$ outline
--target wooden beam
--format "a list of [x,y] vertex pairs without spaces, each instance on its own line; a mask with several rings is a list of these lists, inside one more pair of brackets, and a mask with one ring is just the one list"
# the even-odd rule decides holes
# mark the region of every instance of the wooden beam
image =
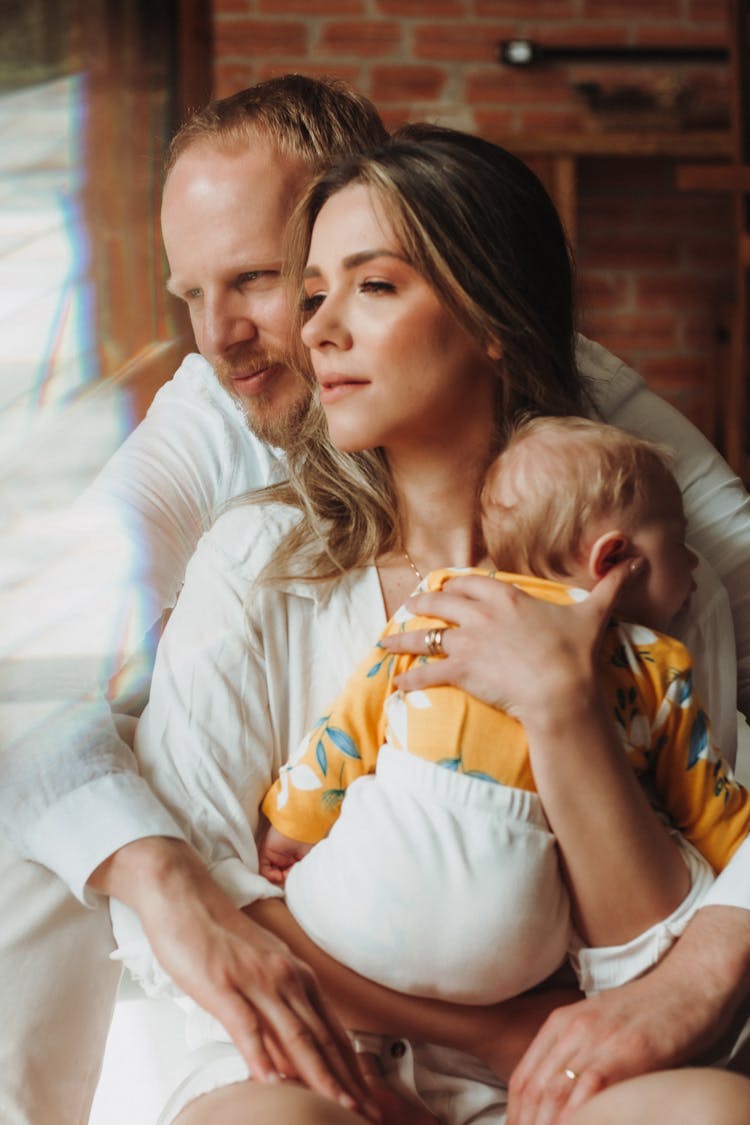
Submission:
[[713,192],[750,193],[750,165],[726,164],[689,164],[687,165],[678,165],[676,171],[676,180],[678,188],[685,190],[697,190]]

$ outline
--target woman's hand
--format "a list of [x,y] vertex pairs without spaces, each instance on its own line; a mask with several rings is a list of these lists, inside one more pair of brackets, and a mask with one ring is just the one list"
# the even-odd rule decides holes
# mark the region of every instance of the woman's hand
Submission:
[[373,1121],[379,1119],[345,1030],[324,999],[311,969],[293,954],[285,943],[238,909],[213,880],[197,855],[182,841],[150,838],[125,846],[96,871],[90,885],[127,903],[137,912],[157,960],[174,982],[224,1026],[257,1081],[276,1084],[282,1076],[297,1077],[309,1087],[349,1109],[364,1111]]
[[[558,605],[537,599],[507,583],[483,576],[460,576],[450,580],[443,591],[410,599],[410,607],[421,614],[436,615],[456,627],[442,631],[445,659],[419,663],[397,679],[400,688],[411,691],[437,684],[453,684],[518,718],[524,725],[536,788],[556,840],[570,897],[574,925],[586,946],[620,946],[673,912],[689,889],[689,875],[678,849],[654,815],[629,763],[597,675],[597,660],[604,631],[622,586],[643,568],[642,560],[628,560],[613,568],[580,603]],[[408,632],[385,638],[382,644],[392,651],[425,652],[424,634]]]
[[[443,591],[413,596],[407,604],[415,614],[438,617],[456,627],[442,631],[445,659],[415,665],[398,679],[398,687],[408,691],[443,684],[459,686],[490,705],[508,711],[527,724],[538,718],[542,698],[546,711],[589,692],[594,679],[594,663],[604,631],[621,588],[640,570],[642,560],[629,560],[610,570],[583,602],[560,606],[541,601],[507,583],[479,575],[459,576],[450,580]],[[391,652],[407,652],[419,655],[426,653],[425,632],[415,631],[390,635],[380,642]]]

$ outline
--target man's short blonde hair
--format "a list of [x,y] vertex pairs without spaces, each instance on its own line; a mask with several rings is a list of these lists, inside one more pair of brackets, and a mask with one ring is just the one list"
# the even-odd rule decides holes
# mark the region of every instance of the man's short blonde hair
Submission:
[[318,170],[335,157],[361,151],[384,142],[388,134],[373,103],[342,80],[331,77],[314,78],[298,74],[287,74],[261,82],[222,99],[213,101],[190,115],[177,131],[170,144],[165,165],[166,176],[184,152],[196,145],[205,144],[231,152],[257,143],[259,137],[263,138],[282,155],[299,158],[309,164],[312,170]]
[[632,527],[654,509],[659,500],[673,493],[676,486],[672,472],[672,454],[670,450],[634,436],[614,426],[581,418],[544,416],[524,420],[514,428],[502,453],[491,463],[480,496],[483,529],[489,554],[498,569],[547,577],[567,577],[571,562],[579,561],[586,548],[586,532],[609,515],[626,518]]

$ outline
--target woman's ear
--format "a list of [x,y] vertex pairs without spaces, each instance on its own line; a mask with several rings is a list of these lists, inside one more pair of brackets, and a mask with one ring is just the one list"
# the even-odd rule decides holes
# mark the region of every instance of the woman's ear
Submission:
[[489,358],[494,361],[501,361],[503,354],[502,344],[497,340],[492,339],[487,346],[486,352]]
[[602,534],[590,548],[588,562],[589,574],[593,581],[598,581],[616,565],[629,556],[631,543],[628,536],[618,530],[613,530]]

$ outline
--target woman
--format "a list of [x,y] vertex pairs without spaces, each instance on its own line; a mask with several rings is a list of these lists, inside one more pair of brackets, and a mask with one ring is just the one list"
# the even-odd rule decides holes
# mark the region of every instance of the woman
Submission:
[[[586,403],[574,369],[571,285],[565,242],[556,214],[539,183],[522,164],[493,146],[447,135],[418,146],[396,145],[370,160],[348,162],[318,182],[301,208],[294,259],[304,269],[305,341],[310,353],[333,445],[328,441],[319,411],[313,410],[290,457],[290,484],[273,491],[270,504],[234,508],[200,546],[160,649],[150,704],[141,721],[136,744],[143,769],[223,886],[314,964],[348,1025],[376,1033],[396,1027],[412,1041],[370,1038],[396,1089],[417,1094],[442,1121],[503,1120],[504,1084],[507,1076],[555,998],[545,994],[494,1012],[451,1012],[368,989],[315,952],[271,899],[277,893],[257,875],[257,804],[273,774],[344,681],[350,668],[413,586],[415,572],[484,561],[475,518],[476,486],[516,412],[579,413]],[[541,795],[564,857],[581,929],[591,944],[623,944],[671,913],[685,891],[682,861],[641,795],[598,700],[591,655],[625,573],[612,574],[586,603],[560,612],[522,605],[520,623],[503,640],[517,645],[515,660],[499,663],[493,689],[524,720]],[[334,1120],[333,1110],[299,1087],[253,1087],[230,1044],[211,1043],[211,1057],[163,1117],[187,1123],[226,1121]],[[472,1047],[484,1062],[434,1043]],[[612,841],[603,857],[601,838]]]

